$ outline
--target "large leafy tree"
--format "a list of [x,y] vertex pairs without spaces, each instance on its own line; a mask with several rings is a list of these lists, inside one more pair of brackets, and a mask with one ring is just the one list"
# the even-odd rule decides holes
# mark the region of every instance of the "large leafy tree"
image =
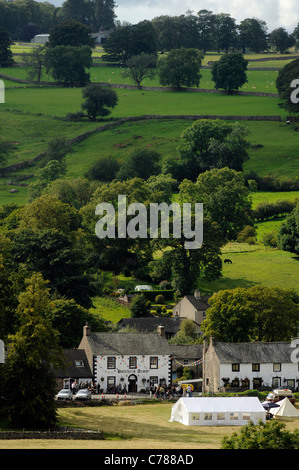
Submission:
[[50,48],[58,46],[71,46],[76,47],[85,46],[94,47],[94,41],[90,35],[91,31],[89,27],[83,24],[78,21],[71,19],[69,19],[62,22],[57,25],[50,31],[49,44],[48,44]]
[[201,327],[207,336],[213,336],[216,340],[225,342],[288,341],[298,332],[299,310],[298,297],[293,293],[280,288],[273,288],[262,286],[255,286],[248,288],[238,288],[230,290],[223,290],[214,295],[209,301],[210,307],[207,311],[206,318],[201,325]]
[[220,120],[203,119],[194,122],[191,126],[185,129],[182,134],[180,143],[178,147],[180,158],[183,163],[183,170],[185,177],[195,181],[199,173],[216,168],[228,167],[240,171],[245,161],[249,158],[247,150],[249,145],[246,139],[248,132],[247,128],[237,123],[233,124]]
[[295,40],[293,36],[288,33],[283,27],[280,27],[275,29],[270,33],[269,37],[269,41],[272,47],[282,54],[287,52],[287,50],[295,44]]
[[54,79],[66,86],[84,86],[85,84],[90,82],[90,74],[85,70],[90,68],[92,64],[92,50],[90,46],[80,46],[58,45],[56,46],[47,48],[45,58],[46,73],[51,74]]
[[41,272],[45,279],[50,281],[49,287],[53,293],[57,292],[59,296],[74,300],[83,307],[88,308],[92,306],[92,299],[96,292],[90,276],[86,273],[87,267],[85,254],[83,250],[78,248],[77,244],[73,242],[69,236],[55,230],[47,229],[41,229],[35,232],[30,229],[26,229],[16,231],[11,235],[13,240],[13,247],[11,251],[11,262],[15,267],[19,264],[23,264],[26,268],[28,272]]
[[181,202],[189,202],[194,203],[202,202],[204,205],[204,217],[217,224],[219,233],[223,242],[234,239],[237,235],[250,221],[251,203],[250,194],[248,189],[245,185],[245,181],[242,173],[236,171],[228,168],[214,169],[203,173],[199,175],[195,183],[185,179],[180,185],[180,192],[179,196]]
[[149,149],[142,149],[136,150],[130,154],[126,161],[121,165],[120,169],[117,174],[117,178],[120,180],[127,180],[131,179],[135,177],[141,178],[147,180],[150,176],[159,174],[160,170],[160,154],[153,150]]
[[198,14],[197,25],[200,39],[199,40],[199,48],[206,52],[207,50],[211,50],[214,44],[215,29],[216,23],[216,17],[214,13],[205,9],[198,11],[197,16]]
[[244,55],[248,49],[258,53],[268,48],[267,39],[267,27],[265,21],[254,18],[247,18],[240,22],[239,29],[239,39]]
[[243,426],[239,434],[235,432],[229,437],[223,437],[221,449],[267,449],[271,451],[279,449],[285,450],[288,449],[299,449],[299,431],[296,429],[293,433],[286,429],[286,425],[277,421],[271,421],[264,423],[262,422],[255,424],[251,422],[245,426]]
[[[298,80],[299,76],[299,60],[296,59],[283,67],[279,72],[276,81],[276,87],[278,91],[279,95],[282,100],[282,106],[289,112],[299,114],[299,105],[298,92],[299,84]],[[295,80],[295,88],[292,85]]]
[[155,54],[147,54],[143,52],[139,55],[130,57],[126,64],[126,68],[123,69],[122,74],[125,77],[129,77],[137,86],[140,90],[142,81],[146,78],[148,78],[152,80],[155,76],[157,72],[157,58]]
[[182,48],[180,49],[173,49],[168,53],[166,57],[161,57],[158,63],[158,74],[161,85],[166,86],[170,86],[178,88],[185,86],[189,87],[194,86],[198,87],[201,77],[200,70],[202,57],[200,52],[198,50],[189,48],[189,49]]
[[116,17],[115,12],[116,4],[114,0],[94,0],[94,22],[95,22],[94,26],[99,30],[109,30],[115,28],[115,19]]
[[12,41],[10,35],[6,29],[2,27],[0,27],[0,66],[3,67],[8,67],[14,64],[13,56],[12,52],[10,48]]
[[103,56],[104,60],[111,62],[119,62],[123,64],[127,63],[128,59],[132,56],[140,55],[142,53],[153,54],[157,54],[157,47],[154,28],[150,21],[143,21],[133,25],[122,26],[113,31],[104,46],[105,55]]
[[215,88],[217,89],[221,88],[229,92],[237,90],[247,82],[247,75],[246,73],[247,69],[248,61],[244,59],[243,55],[239,53],[233,53],[231,54],[227,54],[222,56],[220,60],[214,63],[212,69],[212,79],[215,83]]
[[19,301],[17,309],[18,323],[18,331],[8,339],[8,355],[5,363],[2,367],[0,384],[2,398],[4,395],[5,411],[14,425],[29,427],[51,427],[55,425],[57,420],[55,398],[55,380],[50,371],[50,367],[61,367],[63,354],[60,346],[58,333],[52,326],[48,318],[51,307],[51,299],[49,290],[45,281],[39,273],[35,273],[27,281],[27,289],[19,295]]
[[231,14],[222,13],[218,13],[220,14],[215,15],[214,30],[214,36],[218,53],[222,50],[228,53],[230,47],[234,48],[237,44],[238,41],[236,20],[229,15]]
[[92,84],[85,87],[82,92],[82,95],[85,100],[81,107],[86,112],[89,119],[94,120],[98,117],[103,117],[108,116],[111,112],[109,108],[113,108],[117,105],[118,101],[118,97],[117,93],[113,90],[108,88],[104,88],[97,84]]

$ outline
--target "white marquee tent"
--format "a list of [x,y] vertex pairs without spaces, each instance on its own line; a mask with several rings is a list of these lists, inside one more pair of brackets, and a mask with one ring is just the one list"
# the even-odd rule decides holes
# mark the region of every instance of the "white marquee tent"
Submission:
[[185,398],[180,398],[173,406],[172,409],[170,422],[178,422],[188,426],[196,425],[207,426],[242,425],[246,424],[250,421],[257,423],[260,421],[265,422],[266,418],[266,412],[257,397],[203,397]]
[[293,405],[287,397],[282,400],[278,401],[276,404],[280,405],[279,408],[275,408],[271,409],[271,414],[276,415],[274,416],[290,417],[292,418],[299,417],[299,412]]

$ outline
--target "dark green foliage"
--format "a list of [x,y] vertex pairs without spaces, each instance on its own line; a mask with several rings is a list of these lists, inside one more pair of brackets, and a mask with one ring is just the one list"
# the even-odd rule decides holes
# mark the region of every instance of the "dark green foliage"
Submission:
[[256,286],[248,288],[237,288],[230,290],[221,290],[209,300],[210,307],[207,311],[206,318],[201,325],[202,329],[208,337],[212,336],[217,340],[225,342],[251,342],[262,341],[266,342],[283,341],[290,341],[297,333],[299,314],[298,296],[294,296],[293,292],[285,290],[281,288],[272,288],[264,286]]
[[217,89],[221,88],[229,92],[237,90],[247,82],[247,75],[246,73],[247,69],[248,61],[244,59],[242,54],[238,53],[229,54],[223,55],[219,61],[214,63],[212,69],[212,79],[215,83],[215,88]]
[[4,412],[13,425],[29,428],[45,427],[49,429],[56,424],[55,380],[50,371],[50,367],[63,367],[62,350],[59,344],[59,334],[52,326],[47,316],[51,308],[51,300],[48,288],[40,273],[36,273],[26,280],[27,288],[19,295],[17,308],[18,326],[18,331],[13,335],[9,337],[7,345],[8,353],[5,364],[1,366],[0,394],[4,399]]
[[154,29],[150,21],[143,21],[134,25],[122,26],[113,31],[108,40],[104,45],[105,56],[104,54],[103,59],[109,62],[118,62],[125,64],[130,57],[142,54],[143,52],[149,54],[157,54],[157,48]]
[[183,86],[190,87],[194,86],[198,87],[201,78],[200,69],[202,57],[201,53],[195,49],[188,49],[182,48],[180,49],[174,49],[169,52],[166,57],[160,57],[158,64],[158,73],[161,85],[166,86],[170,86],[179,88]]
[[277,421],[270,421],[270,422],[254,424],[253,421],[242,427],[240,433],[235,432],[231,437],[225,437],[222,441],[221,449],[267,449],[271,451],[280,449],[281,450],[289,449],[290,450],[299,449],[299,432],[297,429],[293,432],[286,430],[286,425]]
[[276,81],[276,87],[278,91],[279,95],[282,100],[282,106],[288,111],[292,113],[299,113],[299,103],[292,102],[292,95],[293,91],[296,95],[295,98],[298,98],[298,91],[296,94],[296,88],[299,89],[299,84],[298,82],[295,88],[291,86],[292,82],[299,79],[299,60],[297,59],[284,66],[279,72]]
[[92,66],[92,49],[88,46],[72,46],[58,45],[58,46],[46,48],[45,62],[47,73],[51,73],[52,77],[59,82],[60,82],[65,86],[83,86],[90,81],[90,75],[84,71]]
[[13,65],[14,64],[13,55],[11,51],[10,47],[12,43],[10,36],[6,29],[2,27],[0,27],[0,66],[3,67],[9,67]]
[[143,294],[137,294],[132,300],[130,304],[131,317],[133,318],[137,318],[147,316],[149,315],[147,300]]
[[86,308],[92,307],[91,297],[95,295],[95,290],[91,282],[90,276],[86,274],[86,262],[81,251],[75,247],[70,239],[67,235],[51,230],[41,230],[35,233],[29,229],[24,229],[13,234],[13,247],[11,253],[11,262],[16,266],[20,263],[26,264],[27,270],[33,272],[39,272],[50,282],[49,286],[53,292],[57,291],[59,295],[69,299],[74,299],[76,303]]
[[295,44],[295,40],[292,35],[288,35],[290,34],[282,27],[280,27],[275,29],[270,33],[269,38],[270,43],[273,48],[274,48],[282,54],[284,53],[291,47]]
[[126,64],[126,68],[123,70],[122,75],[131,79],[136,84],[138,88],[141,88],[142,81],[146,78],[153,79],[157,72],[157,58],[155,54],[148,54],[143,52],[139,55],[133,56],[128,59]]
[[246,139],[248,132],[246,128],[238,123],[232,124],[218,119],[214,120],[203,119],[194,122],[191,126],[183,131],[180,144],[177,149],[183,164],[183,171],[186,178],[193,180],[197,177],[199,173],[216,168],[228,167],[241,172],[243,164],[249,157],[247,151],[249,144]]
[[122,165],[117,175],[117,179],[124,180],[131,179],[135,177],[141,178],[147,180],[150,176],[159,174],[160,170],[160,154],[152,150],[148,149],[135,150]]
[[88,171],[86,175],[90,180],[94,180],[107,182],[111,181],[115,179],[116,175],[120,168],[118,161],[112,156],[102,157],[97,160]]
[[285,220],[281,225],[278,235],[278,245],[280,249],[294,253],[299,254],[299,201],[294,210],[287,216]]
[[69,46],[76,47],[85,46],[94,47],[94,41],[90,35],[91,31],[89,27],[79,22],[72,19],[68,19],[57,25],[51,30],[49,40],[49,46],[50,48],[58,46]]
[[104,88],[99,85],[95,84],[96,85],[89,85],[83,89],[82,95],[85,100],[81,107],[86,112],[89,119],[94,120],[99,116],[102,117],[108,116],[111,112],[109,108],[113,108],[117,105],[118,99],[117,93],[113,90],[108,88]]

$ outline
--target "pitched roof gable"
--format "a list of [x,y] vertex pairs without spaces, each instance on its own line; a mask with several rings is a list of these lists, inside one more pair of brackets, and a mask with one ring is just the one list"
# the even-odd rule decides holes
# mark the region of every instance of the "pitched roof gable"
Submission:
[[293,351],[290,342],[278,342],[268,343],[264,342],[244,343],[236,343],[214,342],[213,345],[220,363],[291,363],[291,355]]
[[87,338],[88,341],[94,355],[170,355],[170,349],[166,339],[160,335],[151,333],[147,334],[139,333],[91,333]]

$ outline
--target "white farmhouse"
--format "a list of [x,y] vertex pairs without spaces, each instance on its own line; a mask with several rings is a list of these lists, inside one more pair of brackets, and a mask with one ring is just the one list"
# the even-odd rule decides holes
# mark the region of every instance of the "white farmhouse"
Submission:
[[87,324],[83,330],[83,337],[78,349],[84,349],[93,374],[93,381],[106,391],[110,387],[125,385],[128,392],[138,392],[149,387],[151,383],[156,384],[164,383],[168,386],[171,382],[171,353],[161,327],[161,334],[157,333],[146,334],[140,333],[103,333],[101,332],[93,333]]
[[261,342],[247,343],[249,342],[239,343],[216,342],[212,339],[208,348],[205,354],[204,367],[204,378],[205,390],[216,393],[227,384],[231,387],[241,387],[255,389],[260,389],[261,387],[280,388],[278,387],[293,388],[298,387],[299,377],[298,361],[293,363],[292,358],[293,348],[290,342],[275,342],[267,343]]

